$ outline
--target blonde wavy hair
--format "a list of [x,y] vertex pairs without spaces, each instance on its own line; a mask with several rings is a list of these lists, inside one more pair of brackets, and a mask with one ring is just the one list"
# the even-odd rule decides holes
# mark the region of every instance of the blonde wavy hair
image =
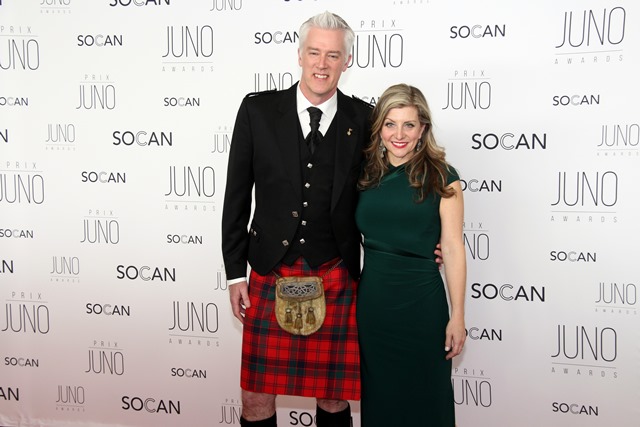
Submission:
[[416,190],[416,199],[418,203],[423,202],[429,193],[434,192],[442,197],[449,198],[455,194],[454,190],[447,187],[447,176],[452,167],[446,162],[444,148],[440,147],[433,136],[431,114],[427,101],[420,90],[407,84],[397,84],[388,88],[381,96],[372,114],[372,124],[371,143],[364,152],[365,158],[364,168],[358,183],[358,189],[363,190],[379,186],[382,178],[389,169],[389,163],[386,156],[381,156],[380,148],[382,141],[380,134],[385,119],[391,109],[407,107],[416,107],[420,124],[425,125],[425,129],[418,143],[415,155],[406,163],[406,172],[409,177],[410,186]]

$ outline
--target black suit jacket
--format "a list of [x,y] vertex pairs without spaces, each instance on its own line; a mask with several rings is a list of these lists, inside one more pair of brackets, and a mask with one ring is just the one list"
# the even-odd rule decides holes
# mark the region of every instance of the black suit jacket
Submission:
[[[296,107],[297,84],[286,90],[261,93],[245,97],[238,111],[230,149],[222,222],[222,247],[227,279],[247,276],[247,263],[259,274],[266,275],[281,261],[295,235],[302,213],[302,179],[300,166],[299,120]],[[369,143],[371,106],[361,101],[350,98],[338,91],[337,112],[334,119],[337,131],[336,150],[330,216],[333,231],[340,254],[352,277],[358,278],[360,271],[360,234],[356,226],[354,215],[357,199],[356,183],[359,175],[363,149]],[[252,191],[255,187],[255,206],[252,214]]]

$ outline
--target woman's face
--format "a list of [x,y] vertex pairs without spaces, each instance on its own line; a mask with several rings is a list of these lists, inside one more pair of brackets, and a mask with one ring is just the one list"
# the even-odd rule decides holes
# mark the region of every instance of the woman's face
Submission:
[[411,159],[415,153],[415,148],[425,129],[425,125],[420,124],[417,108],[413,106],[394,108],[390,110],[384,120],[380,135],[383,143],[387,151],[387,157],[391,165],[398,166],[405,163]]

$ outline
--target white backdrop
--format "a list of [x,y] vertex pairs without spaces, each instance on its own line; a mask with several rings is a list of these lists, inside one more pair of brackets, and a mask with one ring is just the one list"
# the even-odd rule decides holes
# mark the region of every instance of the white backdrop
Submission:
[[[638,319],[639,141],[640,6],[630,0],[512,2],[504,0],[377,0],[373,1],[299,0],[0,0],[0,426],[188,426],[239,425],[239,374],[241,327],[230,312],[220,249],[220,221],[231,132],[239,102],[249,91],[288,88],[299,76],[296,53],[299,23],[314,14],[328,9],[343,16],[357,32],[353,63],[340,82],[343,91],[374,103],[387,86],[401,81],[421,87],[431,104],[437,137],[465,181],[465,243],[468,259],[467,322],[470,340],[455,362],[453,380],[459,426],[636,426],[640,424],[640,331]],[[309,399],[282,397],[278,399],[280,425],[311,426],[315,404]],[[359,403],[352,403],[354,427],[360,425]]]

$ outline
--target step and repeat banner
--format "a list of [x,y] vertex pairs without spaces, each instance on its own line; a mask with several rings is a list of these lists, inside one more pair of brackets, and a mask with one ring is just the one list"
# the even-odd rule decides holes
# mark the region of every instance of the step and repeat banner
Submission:
[[[640,215],[640,83],[640,6],[632,0],[606,0],[515,2],[504,0],[358,0],[0,0],[0,426],[187,426],[238,425],[241,411],[239,381],[241,326],[231,315],[220,247],[220,224],[228,155],[237,107],[248,92],[287,88],[298,80],[298,26],[310,16],[328,9],[344,17],[357,32],[352,59],[339,87],[373,105],[387,86],[403,81],[421,88],[431,105],[437,137],[461,175],[465,198],[464,242],[468,259],[467,317],[468,339],[464,352],[455,362],[452,379],[459,427],[636,426],[640,424],[640,326],[638,310]],[[279,426],[312,426],[315,403],[308,398],[278,397]],[[360,426],[360,405],[353,401],[353,426]]]

